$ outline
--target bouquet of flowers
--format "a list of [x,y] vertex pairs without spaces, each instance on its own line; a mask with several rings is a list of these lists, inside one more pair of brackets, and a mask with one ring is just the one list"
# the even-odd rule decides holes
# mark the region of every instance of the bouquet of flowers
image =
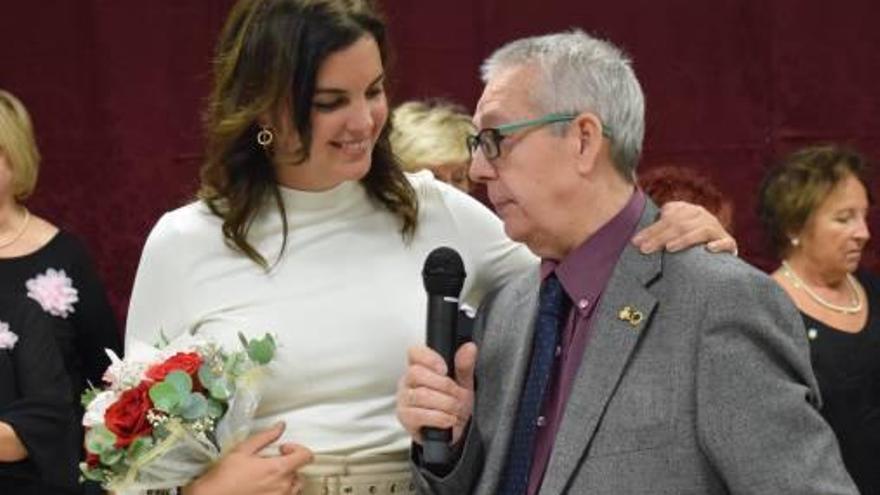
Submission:
[[104,375],[106,390],[90,389],[83,395],[86,459],[80,466],[84,477],[101,483],[106,489],[118,492],[169,489],[184,485],[205,471],[226,450],[246,436],[260,397],[258,385],[266,366],[274,358],[275,342],[271,335],[249,340],[239,333],[243,351],[226,352],[215,344],[193,340],[162,348],[136,344],[130,350],[124,361],[108,350],[112,363]]

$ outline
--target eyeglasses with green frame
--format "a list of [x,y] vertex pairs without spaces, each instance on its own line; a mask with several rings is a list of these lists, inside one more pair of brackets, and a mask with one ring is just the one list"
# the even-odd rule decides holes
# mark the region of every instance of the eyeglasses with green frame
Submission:
[[[500,146],[505,137],[507,137],[518,131],[526,128],[545,125],[554,123],[570,121],[577,117],[577,114],[567,113],[551,113],[538,118],[509,123],[492,128],[480,129],[476,135],[467,136],[467,145],[472,157],[479,147],[487,161],[500,157]],[[603,135],[610,138],[610,134],[607,128],[603,128]]]

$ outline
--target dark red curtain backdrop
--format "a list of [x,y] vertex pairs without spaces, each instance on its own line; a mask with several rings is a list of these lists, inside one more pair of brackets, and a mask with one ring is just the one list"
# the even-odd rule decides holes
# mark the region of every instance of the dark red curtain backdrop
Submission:
[[[876,161],[880,156],[880,3],[875,0],[808,1],[804,0],[620,0],[611,3],[575,0],[384,0],[396,53],[392,79],[394,100],[441,96],[471,106],[479,96],[478,63],[504,40],[576,27],[613,39],[632,55],[648,101],[648,126],[643,167],[669,162],[696,167],[712,177],[736,203],[736,231],[743,257],[767,269],[773,265],[754,215],[756,186],[770,159],[798,146],[831,141],[852,144]],[[231,0],[51,0],[36,2],[3,0],[0,14],[0,86],[17,94],[32,111],[44,160],[38,189],[29,206],[85,239],[96,258],[120,317],[124,314],[140,250],[149,229],[162,212],[188,201],[195,191],[202,144],[199,113],[210,82],[210,53]],[[871,245],[868,264],[877,269],[876,242]],[[880,233],[878,215],[872,214],[873,232]]]

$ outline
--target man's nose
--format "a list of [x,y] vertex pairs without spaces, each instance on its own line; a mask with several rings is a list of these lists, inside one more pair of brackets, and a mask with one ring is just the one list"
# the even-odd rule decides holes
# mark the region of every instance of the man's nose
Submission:
[[494,167],[485,156],[481,149],[477,148],[472,154],[468,170],[468,176],[472,182],[484,183],[497,177],[497,174]]

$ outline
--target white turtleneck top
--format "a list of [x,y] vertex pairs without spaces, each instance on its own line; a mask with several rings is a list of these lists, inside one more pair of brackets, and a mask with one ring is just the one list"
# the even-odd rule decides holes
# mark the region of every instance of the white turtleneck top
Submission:
[[[268,272],[224,243],[220,220],[199,201],[165,214],[154,227],[145,244],[132,293],[127,324],[126,349],[135,339],[152,344],[160,342],[160,330],[169,340],[191,331],[231,349],[238,349],[238,331],[254,337],[273,332],[279,345],[257,414],[256,430],[283,419],[287,426],[282,441],[298,441],[318,454],[362,456],[405,451],[411,441],[395,417],[395,386],[405,370],[407,348],[424,342],[426,299],[420,272],[429,251],[443,245],[455,248],[464,260],[467,276],[462,294],[464,302],[476,307],[484,294],[537,261],[525,247],[508,239],[498,218],[476,200],[424,173],[408,175],[419,199],[418,227],[411,242],[404,242],[398,219],[370,198],[359,182],[346,182],[326,192],[309,192],[280,188],[290,230],[285,254]],[[248,238],[271,265],[276,259],[282,243],[282,220],[271,201],[255,221]]]

